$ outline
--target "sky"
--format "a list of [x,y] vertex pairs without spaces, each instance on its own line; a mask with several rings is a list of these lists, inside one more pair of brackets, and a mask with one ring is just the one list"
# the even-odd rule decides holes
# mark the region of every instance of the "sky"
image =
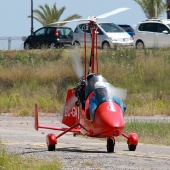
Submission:
[[[130,9],[121,13],[108,17],[100,21],[112,22],[117,23],[125,23],[129,24],[134,27],[137,23],[146,19],[146,17],[141,8],[134,0],[79,0],[33,0],[33,9],[39,9],[38,5],[43,5],[48,4],[51,8],[56,1],[58,10],[64,6],[67,7],[66,8],[62,16],[61,20],[71,15],[76,13],[80,15],[85,19],[89,16],[98,16],[102,14],[106,13],[118,8],[126,7]],[[30,34],[31,26],[31,19],[26,17],[31,14],[31,0],[0,0],[0,24],[1,22],[0,31],[0,37],[5,36],[26,36]],[[34,20],[34,31],[42,26],[38,21]],[[66,24],[74,29],[78,23],[74,23],[70,24]],[[166,13],[161,17],[166,18]]]
[[[100,20],[100,22],[112,22],[118,24],[129,24],[133,27],[135,27],[137,23],[146,19],[146,17],[140,6],[133,0],[76,0],[33,0],[33,9],[39,9],[39,5],[43,5],[48,4],[51,8],[56,1],[57,10],[65,6],[65,10],[60,20],[62,20],[75,13],[81,15],[84,20],[89,16],[98,16],[116,9],[124,7],[130,8],[129,10],[122,12],[104,19]],[[31,15],[31,0],[0,0],[0,24],[1,22],[0,31],[0,37],[19,36],[26,36],[30,35],[31,29],[31,19],[26,16]],[[43,26],[37,21],[35,19],[33,22],[34,32],[38,29]],[[77,22],[66,24],[74,30],[78,23]],[[166,18],[166,11],[161,18]]]

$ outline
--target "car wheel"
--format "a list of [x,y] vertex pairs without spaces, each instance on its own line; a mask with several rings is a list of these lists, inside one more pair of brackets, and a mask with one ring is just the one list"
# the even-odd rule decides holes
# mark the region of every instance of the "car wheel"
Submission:
[[79,47],[80,47],[80,43],[78,42],[74,42],[73,45]]
[[102,47],[102,49],[110,49],[110,44],[107,42],[103,42]]
[[56,47],[55,48],[55,43],[51,43],[49,46],[50,49],[55,49]]
[[145,47],[143,42],[141,41],[137,41],[136,44],[136,49],[144,49],[144,47]]
[[24,46],[24,49],[31,49],[31,47],[30,43],[26,43]]
[[42,44],[41,47],[41,49],[46,49],[46,45],[44,44]]

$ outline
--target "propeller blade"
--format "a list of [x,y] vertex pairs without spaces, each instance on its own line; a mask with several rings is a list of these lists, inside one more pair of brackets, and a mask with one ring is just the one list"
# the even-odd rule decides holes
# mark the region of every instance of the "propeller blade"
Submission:
[[116,87],[115,87],[109,83],[107,83],[107,88],[110,94],[119,98],[123,100],[125,100],[127,95],[127,89]]
[[78,20],[74,20],[64,21],[56,22],[49,24],[51,25],[64,23],[77,22],[85,21],[89,21],[89,19],[76,19]]
[[119,8],[117,9],[112,11],[98,16],[95,18],[99,19],[103,19],[112,15],[115,15],[116,14],[127,10],[131,8]]
[[72,62],[73,60],[72,65],[74,70],[78,78],[79,78],[84,75],[83,72],[81,61],[80,59],[81,59],[79,54],[80,54],[78,50],[78,47],[75,47],[72,52],[72,60],[73,58]]

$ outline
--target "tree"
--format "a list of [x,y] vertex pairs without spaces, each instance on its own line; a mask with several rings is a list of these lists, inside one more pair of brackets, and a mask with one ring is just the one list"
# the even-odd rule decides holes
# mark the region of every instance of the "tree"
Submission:
[[167,6],[166,3],[161,0],[133,0],[136,2],[140,5],[145,14],[148,19],[156,17],[160,17],[162,13],[166,11]]
[[[56,2],[50,10],[50,8],[47,4],[43,5],[45,6],[39,5],[40,10],[36,9],[37,10],[33,10],[33,18],[39,22],[44,26],[50,25],[51,23],[59,21],[59,20],[61,16],[65,10],[67,8],[63,7],[61,9],[57,9],[56,6]],[[74,14],[70,16],[63,20],[64,21],[70,20],[77,19],[81,18],[81,16],[77,14]],[[67,23],[62,23],[60,24],[52,24],[55,25],[59,25],[61,26],[66,24]],[[28,18],[31,18],[31,16],[28,16]]]

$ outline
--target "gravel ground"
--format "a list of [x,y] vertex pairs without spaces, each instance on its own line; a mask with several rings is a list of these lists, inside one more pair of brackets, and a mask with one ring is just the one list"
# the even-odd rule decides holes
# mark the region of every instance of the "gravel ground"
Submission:
[[[64,164],[63,170],[114,170],[112,169],[122,170],[170,170],[170,146],[147,145],[139,143],[135,152],[128,151],[128,147],[126,143],[126,138],[124,142],[116,142],[115,149],[115,153],[106,153],[106,141],[93,138],[86,138],[81,136],[73,137],[72,133],[68,133],[60,138],[59,139],[56,147],[56,151],[52,152],[47,151],[45,140],[47,134],[52,133],[59,134],[60,132],[56,131],[52,131],[41,129],[37,132],[34,128],[34,121],[32,117],[9,117],[5,115],[0,115],[0,136],[2,143],[6,146],[8,153],[15,153],[25,158],[30,156],[33,157],[46,160],[56,159],[62,161]],[[56,117],[44,117],[40,119],[41,124],[45,125],[62,126],[60,122],[56,120]]]

